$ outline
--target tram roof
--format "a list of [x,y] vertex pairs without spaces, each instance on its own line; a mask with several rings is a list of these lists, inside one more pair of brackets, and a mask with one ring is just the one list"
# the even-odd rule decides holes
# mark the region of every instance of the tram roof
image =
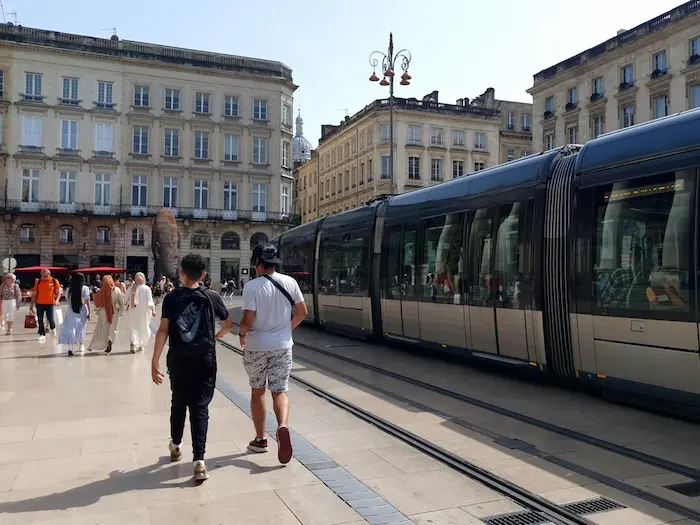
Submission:
[[583,175],[589,172],[599,171],[640,161],[688,151],[700,149],[700,108],[638,124],[631,127],[609,132],[585,144],[578,155],[575,168],[576,173]]

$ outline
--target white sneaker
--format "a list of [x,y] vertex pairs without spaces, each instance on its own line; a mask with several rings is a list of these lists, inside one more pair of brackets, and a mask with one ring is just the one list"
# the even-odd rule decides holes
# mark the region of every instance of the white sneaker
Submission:
[[38,341],[42,343],[46,341],[46,336],[39,336],[38,339]]
[[174,462],[179,461],[182,457],[182,444],[178,445],[175,445],[172,440],[171,440],[169,444],[169,449],[171,460],[172,461]]
[[197,481],[203,481],[209,478],[209,476],[204,460],[198,460],[194,462],[194,479]]

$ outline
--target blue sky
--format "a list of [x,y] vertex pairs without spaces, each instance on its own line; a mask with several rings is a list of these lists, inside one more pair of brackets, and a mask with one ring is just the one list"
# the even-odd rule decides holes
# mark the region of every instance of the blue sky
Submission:
[[122,0],[106,4],[89,0],[73,0],[67,4],[56,0],[2,0],[8,21],[15,20],[7,14],[15,10],[21,25],[105,37],[112,33],[102,29],[116,27],[119,38],[283,61],[293,69],[296,84],[295,109],[300,107],[305,122],[304,135],[316,146],[322,124],[337,124],[347,112],[351,115],[374,99],[388,96],[388,89],[369,82],[368,54],[375,49],[387,50],[389,30],[394,32],[395,49],[408,48],[413,56],[410,72],[413,78],[410,87],[396,86],[396,97],[418,97],[437,89],[442,102],[454,103],[457,98],[478,96],[488,87],[495,88],[497,98],[530,102],[526,89],[531,86],[533,74],[614,36],[618,29],[629,29],[682,3],[678,0],[588,0],[571,4],[557,0],[498,0],[484,1],[462,0],[401,0],[340,2],[336,0],[313,0],[250,2],[215,0],[184,1]]

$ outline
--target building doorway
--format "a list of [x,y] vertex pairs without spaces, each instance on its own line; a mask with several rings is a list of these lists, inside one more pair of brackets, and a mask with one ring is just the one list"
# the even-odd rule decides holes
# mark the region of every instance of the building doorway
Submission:
[[138,256],[127,256],[127,262],[126,267],[127,271],[127,275],[131,277],[136,273],[141,272],[146,276],[146,279],[148,279],[148,257]]

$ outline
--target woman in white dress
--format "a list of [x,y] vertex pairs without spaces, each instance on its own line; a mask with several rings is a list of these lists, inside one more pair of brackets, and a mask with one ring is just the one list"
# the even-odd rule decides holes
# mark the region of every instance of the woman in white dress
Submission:
[[84,351],[83,341],[84,341],[87,323],[90,317],[90,292],[88,287],[84,285],[85,279],[83,274],[78,273],[72,276],[70,286],[67,295],[68,305],[67,314],[65,318],[59,334],[58,343],[64,345],[68,345],[68,355],[72,357],[74,345],[79,345],[79,350]]
[[22,298],[20,289],[16,281],[16,275],[9,273],[4,276],[2,285],[0,287],[0,297],[2,308],[0,312],[2,316],[2,321],[6,326],[6,334],[11,336],[15,313],[20,307]]
[[112,352],[112,346],[116,339],[120,321],[120,317],[124,310],[124,295],[111,276],[105,276],[102,280],[102,286],[100,291],[94,294],[93,299],[97,314],[98,320],[92,340],[88,348],[89,351],[95,350],[99,351],[103,350],[107,353]]
[[133,285],[129,288],[126,299],[127,307],[127,317],[129,322],[130,334],[130,350],[132,354],[139,350],[144,350],[152,334],[150,327],[151,318],[155,316],[155,304],[153,299],[151,289],[145,283],[145,275],[139,272],[135,276]]

